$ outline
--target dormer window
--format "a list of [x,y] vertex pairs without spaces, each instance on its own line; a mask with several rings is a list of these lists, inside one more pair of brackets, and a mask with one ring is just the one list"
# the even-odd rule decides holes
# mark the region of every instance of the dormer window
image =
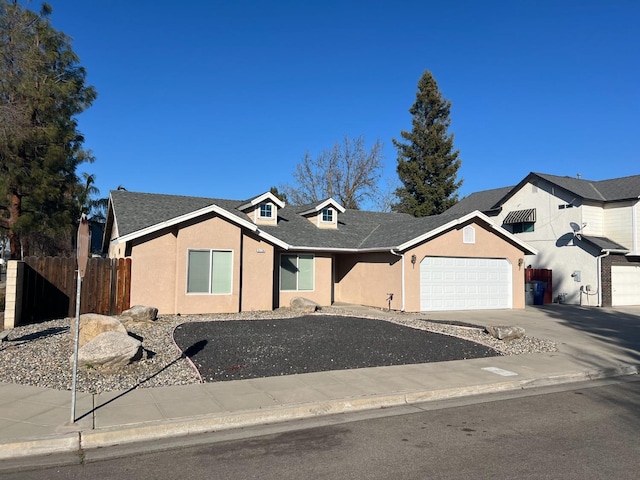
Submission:
[[273,208],[272,204],[268,203],[260,203],[259,215],[261,219],[269,219],[273,218]]
[[333,223],[334,219],[333,209],[331,208],[324,208],[321,213],[322,217],[322,222],[324,222]]
[[330,198],[310,205],[305,206],[300,210],[297,213],[303,216],[320,229],[338,229],[338,215],[345,212],[344,208],[332,198]]
[[286,204],[271,192],[267,192],[244,203],[235,208],[245,213],[250,220],[259,225],[277,225],[278,213],[278,208],[284,208]]

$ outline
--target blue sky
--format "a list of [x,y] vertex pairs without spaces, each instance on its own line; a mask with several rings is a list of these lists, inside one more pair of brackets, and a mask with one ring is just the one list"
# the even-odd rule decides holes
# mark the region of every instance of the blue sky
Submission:
[[97,160],[78,169],[95,174],[103,197],[121,184],[131,191],[246,199],[291,181],[292,172],[307,150],[313,157],[342,139],[364,136],[369,147],[378,138],[384,145],[384,184],[396,181],[396,151],[391,141],[411,126],[410,107],[414,101],[418,80],[426,68],[433,73],[444,96],[452,102],[451,129],[462,160],[460,197],[476,191],[516,184],[531,171],[597,180],[639,174],[640,120],[640,2],[634,0],[370,1],[277,1],[51,0],[53,25],[73,38],[73,46],[99,95],[93,106],[79,117],[79,127]]

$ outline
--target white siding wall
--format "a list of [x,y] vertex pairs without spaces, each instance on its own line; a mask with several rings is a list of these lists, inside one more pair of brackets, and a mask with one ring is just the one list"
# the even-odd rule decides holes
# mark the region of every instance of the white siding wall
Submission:
[[630,249],[633,247],[633,205],[630,203],[624,203],[620,204],[610,205],[605,207],[604,226],[604,235],[616,242]]
[[[535,187],[530,184],[525,185],[504,204],[502,211],[496,220],[499,225],[510,211],[536,208],[536,219],[534,232],[516,234],[519,238],[539,251],[538,255],[525,257],[525,265],[530,265],[534,268],[544,268],[553,270],[553,299],[562,293],[567,293],[566,303],[579,304],[587,304],[587,297],[581,293],[580,287],[590,285],[596,290],[598,282],[596,252],[588,252],[574,244],[574,238],[570,223],[574,222],[580,225],[585,222],[581,205],[573,197],[568,198],[545,182],[541,182]],[[570,276],[576,271],[580,272],[580,282],[575,281],[575,277]],[[589,304],[597,303],[596,296],[589,296]],[[558,209],[558,205],[576,205],[572,208]],[[597,219],[597,213],[593,211],[588,214]],[[585,233],[590,232],[586,226]]]
[[588,235],[599,236],[605,236],[604,219],[604,211],[601,206],[587,205],[582,205],[582,216],[583,222],[587,224],[583,232]]

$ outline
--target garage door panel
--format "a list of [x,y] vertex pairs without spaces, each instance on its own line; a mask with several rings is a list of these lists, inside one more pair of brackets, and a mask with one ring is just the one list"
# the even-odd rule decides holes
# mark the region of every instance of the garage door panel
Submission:
[[640,266],[634,265],[623,265],[625,266],[613,265],[611,269],[612,306],[625,306],[640,305]]
[[512,308],[512,292],[511,269],[509,262],[505,259],[450,257],[426,257],[420,264],[420,280],[421,310],[425,311],[444,310],[459,310]]

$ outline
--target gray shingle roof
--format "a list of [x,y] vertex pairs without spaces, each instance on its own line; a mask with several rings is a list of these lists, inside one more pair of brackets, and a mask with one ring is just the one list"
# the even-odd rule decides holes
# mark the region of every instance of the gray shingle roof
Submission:
[[591,236],[582,235],[581,239],[590,243],[601,249],[601,251],[605,251],[610,250],[628,252],[629,249],[613,241],[606,237],[596,236]]
[[111,199],[116,217],[119,235],[123,236],[195,211],[214,204],[236,215],[243,215],[234,208],[243,202],[230,200],[172,195],[132,192],[120,190],[111,191]]
[[[363,211],[348,209],[338,216],[338,229],[321,229],[299,214],[297,206],[286,206],[278,210],[278,226],[258,225],[260,230],[281,240],[292,247],[301,247],[317,249],[390,249],[419,237],[460,217],[460,215],[445,214],[431,217],[416,218],[406,214]],[[128,235],[210,206],[215,205],[244,220],[249,218],[236,208],[247,201],[132,192],[126,191],[111,191],[112,205],[120,236]]]
[[490,216],[492,212],[501,199],[506,196],[513,187],[502,187],[496,189],[486,190],[473,193],[462,199],[453,206],[444,212],[445,214],[460,215],[464,215],[476,210],[478,210]]
[[557,176],[539,173],[532,173],[532,174],[557,185],[587,200],[604,201],[617,201],[635,199],[640,198],[640,175],[631,176],[598,181],[594,181],[564,176]]
[[464,198],[444,213],[448,214],[463,215],[478,210],[490,216],[499,209],[502,204],[509,198],[511,194],[524,184],[538,177],[554,184],[584,199],[602,202],[610,202],[636,199],[640,198],[640,175],[631,176],[598,181],[594,181],[571,177],[531,172],[516,187],[504,187],[476,192]]

